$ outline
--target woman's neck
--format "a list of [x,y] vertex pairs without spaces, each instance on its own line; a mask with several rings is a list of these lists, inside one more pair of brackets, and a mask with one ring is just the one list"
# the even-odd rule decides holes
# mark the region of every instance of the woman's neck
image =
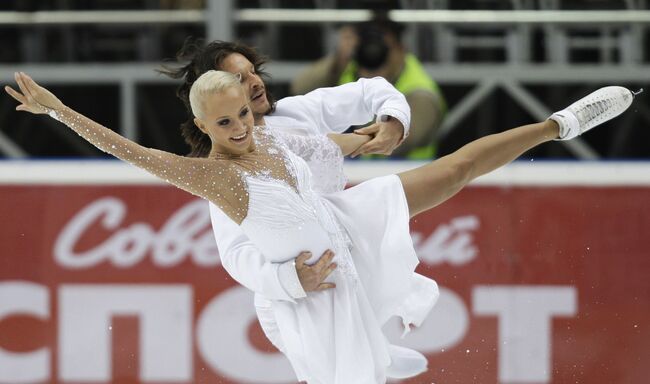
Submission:
[[213,146],[209,154],[210,159],[211,158],[224,159],[228,159],[239,158],[243,156],[247,155],[255,151],[256,147],[254,140],[250,145],[245,152],[241,153],[233,153]]

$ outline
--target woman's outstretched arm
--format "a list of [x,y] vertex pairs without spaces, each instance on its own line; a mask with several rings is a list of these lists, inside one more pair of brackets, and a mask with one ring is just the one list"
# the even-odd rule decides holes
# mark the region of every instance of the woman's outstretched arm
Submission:
[[518,127],[501,133],[489,135],[474,141],[464,146],[455,152],[424,166],[399,174],[407,199],[411,216],[436,206],[448,199],[458,192],[471,181],[476,178],[511,162],[528,150],[540,144],[558,138],[559,128],[557,123],[551,120],[545,122]]
[[[5,91],[20,103],[16,109],[37,114],[47,114],[69,127],[89,142],[103,151],[143,169],[164,180],[186,191],[214,202],[221,207],[224,203],[219,195],[220,183],[215,183],[206,177],[210,170],[220,166],[219,162],[196,158],[189,158],[142,146],[99,124],[66,106],[55,96],[46,89],[40,86],[26,74],[21,73],[14,75],[21,92],[15,90],[6,85]],[[210,172],[211,176],[217,172]],[[210,186],[205,185],[209,182]]]
[[[21,93],[14,90],[8,86],[4,88],[12,97],[21,103],[16,109],[37,114],[47,114],[51,117],[63,123],[73,130],[83,138],[101,150],[144,169],[160,177],[164,177],[164,172],[160,169],[162,165],[156,159],[165,160],[165,152],[144,147],[122,136],[110,129],[101,125],[66,106],[55,96],[46,89],[39,85],[25,73],[18,73],[15,77]],[[175,155],[169,153],[170,157]]]

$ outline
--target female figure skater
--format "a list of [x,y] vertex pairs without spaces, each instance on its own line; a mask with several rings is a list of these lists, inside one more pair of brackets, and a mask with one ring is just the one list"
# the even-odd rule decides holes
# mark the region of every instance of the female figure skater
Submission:
[[6,91],[21,104],[16,109],[37,114],[47,114],[65,124],[97,147],[137,166],[189,192],[213,202],[241,227],[271,261],[281,262],[292,253],[285,244],[310,246],[314,256],[326,249],[334,250],[337,262],[324,272],[335,289],[313,290],[306,297],[293,302],[274,301],[271,308],[279,333],[276,343],[290,361],[299,379],[312,384],[384,383],[389,366],[401,365],[407,377],[422,372],[421,355],[405,349],[392,352],[380,328],[391,315],[401,316],[405,324],[420,324],[437,299],[437,287],[433,281],[414,273],[417,261],[408,230],[409,217],[438,205],[456,193],[470,181],[513,160],[531,147],[553,139],[570,139],[623,112],[632,103],[633,93],[622,87],[606,87],[582,99],[543,122],[520,127],[479,139],[451,154],[422,167],[399,174],[374,179],[344,191],[319,196],[311,190],[310,172],[304,160],[330,162],[339,167],[341,154],[349,154],[369,140],[368,136],[331,134],[327,137],[297,137],[254,126],[247,97],[236,76],[226,72],[208,71],[197,80],[190,91],[190,100],[197,127],[212,139],[212,148],[207,158],[188,158],[141,146],[96,123],[67,107],[51,93],[23,73],[15,75],[21,93],[5,86]]

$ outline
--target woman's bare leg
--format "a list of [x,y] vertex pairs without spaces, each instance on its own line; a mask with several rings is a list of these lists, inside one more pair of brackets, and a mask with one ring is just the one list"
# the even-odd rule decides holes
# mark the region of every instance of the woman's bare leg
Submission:
[[466,145],[455,152],[434,161],[424,166],[398,174],[401,180],[407,200],[411,217],[436,206],[453,196],[472,180],[480,176],[511,162],[528,150],[538,145],[558,137],[559,128],[556,122],[549,120],[543,122],[519,127],[501,133],[485,136]]

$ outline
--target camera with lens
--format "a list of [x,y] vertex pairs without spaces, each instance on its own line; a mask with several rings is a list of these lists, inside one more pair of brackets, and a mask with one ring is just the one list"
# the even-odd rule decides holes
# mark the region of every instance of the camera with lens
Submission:
[[362,25],[356,30],[359,38],[357,46],[354,55],[354,59],[360,68],[371,70],[375,70],[381,67],[387,61],[389,53],[389,47],[385,40],[385,33],[382,28],[374,25]]

